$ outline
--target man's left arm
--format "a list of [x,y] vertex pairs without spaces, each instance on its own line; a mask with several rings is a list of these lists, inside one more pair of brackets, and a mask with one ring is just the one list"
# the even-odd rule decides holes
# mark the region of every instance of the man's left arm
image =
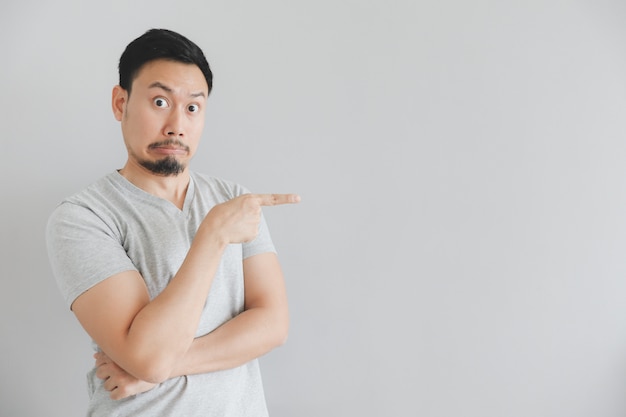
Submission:
[[[245,301],[245,307],[243,312],[206,335],[195,339],[187,352],[175,367],[171,377],[212,372],[237,367],[263,355],[284,343],[287,339],[289,323],[288,305],[285,284],[281,266],[275,253],[263,253],[246,258],[243,262]],[[122,388],[115,390],[116,399],[124,398],[151,389],[154,385],[137,380],[126,373],[103,354],[99,352],[96,356],[99,377],[107,380],[108,386]]]
[[196,339],[173,373],[171,377],[210,372],[233,368],[244,364],[267,353],[273,349],[285,343],[288,335],[289,320],[287,296],[282,270],[276,253],[266,253],[248,257],[243,262],[245,297],[245,308],[243,312],[205,336]]

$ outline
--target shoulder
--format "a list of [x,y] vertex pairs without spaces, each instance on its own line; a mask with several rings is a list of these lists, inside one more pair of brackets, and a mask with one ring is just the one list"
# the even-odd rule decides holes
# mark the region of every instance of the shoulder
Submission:
[[83,189],[61,200],[54,209],[50,215],[48,223],[52,225],[61,223],[74,225],[82,223],[90,220],[98,222],[103,220],[110,215],[112,211],[111,207],[120,199],[120,190],[114,175],[118,173],[113,173],[100,178]]
[[100,203],[109,201],[120,193],[122,187],[118,177],[120,177],[118,173],[114,172],[98,179],[86,187],[61,201],[61,205],[67,203],[87,207]]

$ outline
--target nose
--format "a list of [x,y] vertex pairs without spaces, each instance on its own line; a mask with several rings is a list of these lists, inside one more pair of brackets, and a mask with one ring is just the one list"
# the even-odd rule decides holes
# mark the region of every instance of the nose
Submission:
[[171,110],[164,127],[164,134],[167,136],[184,137],[184,124],[183,115],[181,111],[175,108]]

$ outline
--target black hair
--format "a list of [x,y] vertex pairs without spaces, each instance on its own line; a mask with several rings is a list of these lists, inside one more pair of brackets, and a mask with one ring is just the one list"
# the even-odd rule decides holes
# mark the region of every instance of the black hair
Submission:
[[160,59],[191,64],[195,64],[202,72],[208,85],[208,91],[211,92],[213,76],[209,65],[201,49],[194,43],[187,38],[173,31],[165,29],[151,29],[127,45],[120,58],[119,65],[119,85],[130,93],[132,84],[142,67],[149,62]]

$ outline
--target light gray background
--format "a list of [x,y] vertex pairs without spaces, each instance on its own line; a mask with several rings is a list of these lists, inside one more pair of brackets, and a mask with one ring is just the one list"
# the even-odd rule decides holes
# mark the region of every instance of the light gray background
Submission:
[[192,166],[197,170],[237,181],[257,192],[299,192],[304,199],[299,207],[279,207],[266,211],[288,280],[293,325],[288,343],[262,359],[269,405],[274,417],[309,416],[548,417],[625,416],[626,408],[626,6],[623,1],[337,1],[170,1],[100,2],[11,0],[0,5],[0,96],[2,180],[0,323],[0,416],[80,416],[86,405],[84,375],[92,362],[87,338],[61,299],[48,267],[43,232],[47,216],[59,200],[122,165],[126,159],[118,125],[110,110],[110,90],[117,80],[116,62],[127,43],[151,27],[167,27],[188,35],[204,49],[216,75],[203,142]]

